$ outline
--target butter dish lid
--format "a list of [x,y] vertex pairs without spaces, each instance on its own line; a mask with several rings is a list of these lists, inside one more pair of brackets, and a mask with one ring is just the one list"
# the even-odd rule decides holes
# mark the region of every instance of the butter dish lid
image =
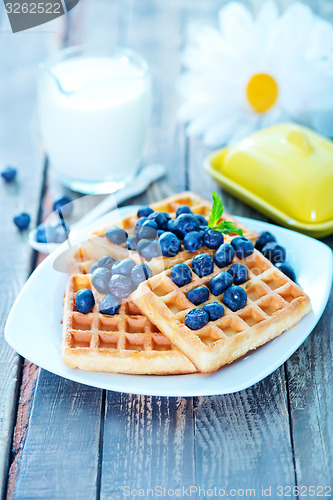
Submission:
[[309,234],[323,236],[333,232],[333,142],[305,127],[290,123],[283,123],[257,132],[232,146],[221,149],[211,154],[205,161],[205,167],[222,186],[270,217],[285,225]]

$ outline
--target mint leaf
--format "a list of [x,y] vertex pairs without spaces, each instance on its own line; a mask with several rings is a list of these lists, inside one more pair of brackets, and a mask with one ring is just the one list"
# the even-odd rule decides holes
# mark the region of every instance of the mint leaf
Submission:
[[237,227],[233,222],[229,221],[223,221],[214,227],[215,230],[224,234],[233,233],[237,234],[241,236],[243,235],[243,233],[242,229],[237,228]]
[[223,221],[219,222],[222,215],[224,211],[224,206],[222,200],[218,194],[213,191],[212,193],[213,203],[210,215],[209,216],[209,220],[208,224],[209,228],[224,234],[235,233],[241,236],[243,235],[243,231],[240,229],[238,229],[234,223],[230,221]]

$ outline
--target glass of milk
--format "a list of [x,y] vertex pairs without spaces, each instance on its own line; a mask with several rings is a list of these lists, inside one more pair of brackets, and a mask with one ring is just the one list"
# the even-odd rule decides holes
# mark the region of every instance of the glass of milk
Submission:
[[129,49],[117,48],[112,51],[81,46],[76,46],[61,51],[41,65],[38,91],[40,128],[45,148],[51,165],[62,182],[74,190],[85,193],[111,193],[122,187],[134,177],[139,167],[149,117],[151,96],[150,74],[148,64],[141,56]]

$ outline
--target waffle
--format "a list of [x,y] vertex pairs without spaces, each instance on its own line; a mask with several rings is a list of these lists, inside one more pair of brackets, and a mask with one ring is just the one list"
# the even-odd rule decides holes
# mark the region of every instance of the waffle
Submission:
[[[222,271],[226,271],[231,266],[221,269],[215,266],[212,275],[200,278],[194,274],[191,283],[179,288],[170,278],[171,269],[154,276],[147,281],[142,283],[132,295],[134,301],[149,319],[169,338],[172,343],[190,359],[200,372],[213,372],[223,365],[227,364],[274,338],[295,325],[311,310],[310,300],[303,290],[275,267],[261,254],[256,249],[251,256],[243,259],[234,258],[233,262],[245,265],[249,272],[249,279],[241,285],[246,291],[248,299],[246,306],[236,312],[232,312],[221,301],[222,297],[210,294],[208,302],[221,302],[225,308],[224,316],[216,321],[211,321],[204,327],[195,331],[188,328],[184,321],[186,313],[195,307],[186,297],[189,290],[201,285],[208,285],[211,278]],[[192,259],[186,263],[191,266]]]
[[[130,251],[122,246],[113,244],[105,237],[105,233],[107,226],[93,232],[90,236],[87,243],[82,245],[82,251],[89,255],[91,260],[95,261],[104,256],[109,255],[118,260],[130,257],[137,263],[142,262],[142,257],[136,252]],[[172,218],[176,218],[176,211],[179,206],[185,204],[189,206],[194,214],[198,214],[202,215],[208,219],[211,209],[212,204],[198,195],[191,192],[184,192],[167,198],[161,201],[150,205],[153,210],[167,212]],[[202,246],[201,250],[191,253],[183,249],[174,257],[169,258],[165,257],[155,257],[148,263],[155,275],[171,267],[177,263],[182,262],[191,258],[196,254],[204,252],[212,254],[212,250]],[[125,229],[129,235],[133,234],[134,227],[137,219],[136,211],[121,220],[112,223]],[[256,232],[249,229],[225,212],[221,219],[226,220],[233,221],[238,227],[242,229],[245,237],[255,242],[258,236]]]
[[[177,374],[194,373],[196,369],[186,356],[176,349],[164,335],[143,315],[138,307],[129,298],[122,302],[119,313],[113,316],[101,314],[98,309],[98,304],[103,297],[91,286],[91,276],[87,274],[70,275],[64,299],[62,359],[69,367],[92,371],[97,371],[138,374]],[[96,303],[91,313],[85,314],[76,311],[75,306],[76,291],[83,288],[93,289]]]

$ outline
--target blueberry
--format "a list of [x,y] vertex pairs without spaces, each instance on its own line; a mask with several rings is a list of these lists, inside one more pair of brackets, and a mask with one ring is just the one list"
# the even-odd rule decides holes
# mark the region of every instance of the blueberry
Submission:
[[197,220],[194,215],[190,214],[181,214],[181,215],[177,217],[174,221],[173,226],[174,230],[178,232],[182,235],[182,239],[188,232],[195,231],[199,228],[199,224]]
[[168,228],[168,221],[171,219],[169,214],[165,212],[152,212],[148,217],[149,220],[151,220],[155,221],[159,229],[167,230]]
[[211,302],[203,306],[203,310],[208,313],[210,321],[214,321],[222,317],[224,313],[224,308],[220,303],[216,302]]
[[137,250],[140,255],[142,255],[142,252],[144,249],[145,248],[153,242],[155,240],[147,239],[143,239],[139,241],[137,245]]
[[101,268],[99,267],[93,271],[92,276],[92,283],[98,292],[105,294],[109,292],[109,285],[110,279],[112,274],[110,270],[106,268]]
[[135,225],[134,228],[134,235],[137,235],[141,229],[142,226],[144,222],[148,220],[148,218],[146,217],[142,217],[137,220]]
[[209,297],[209,291],[207,287],[205,286],[200,286],[191,290],[187,293],[187,297],[189,301],[196,305],[198,305],[202,303],[207,301]]
[[173,257],[178,254],[181,249],[181,245],[180,241],[175,234],[174,234],[170,232],[164,232],[159,238],[159,242],[163,256],[168,257]]
[[30,215],[24,212],[22,212],[22,213],[14,217],[13,220],[15,224],[19,229],[19,230],[23,230],[27,228],[29,226],[30,222]]
[[217,266],[221,268],[223,268],[231,264],[232,261],[234,257],[234,249],[232,245],[225,243],[218,248],[218,249],[214,255],[214,261]]
[[[140,241],[138,245],[138,250],[140,254],[144,258],[149,261],[153,258],[155,258],[161,255],[161,248],[158,241],[154,240],[147,240],[145,239]],[[145,243],[144,247],[139,249],[139,245],[141,241]],[[147,245],[146,242],[150,242]]]
[[120,228],[114,225],[107,228],[105,234],[106,238],[111,242],[115,244],[120,245],[126,242],[127,237],[127,233],[124,229]]
[[203,234],[204,234],[208,231],[210,230],[208,226],[200,225],[198,230]]
[[170,232],[174,233],[179,239],[183,239],[183,233],[179,230],[175,229],[175,219],[170,219],[168,222],[167,226],[167,230]]
[[47,225],[43,223],[42,223],[37,226],[36,231],[36,241],[42,243],[50,243],[54,242],[55,234],[55,227],[50,225]]
[[247,301],[247,295],[244,289],[239,286],[230,286],[225,292],[223,296],[223,303],[230,309],[235,312],[236,311],[242,308],[246,305]]
[[113,295],[109,294],[107,294],[101,301],[99,305],[99,310],[102,314],[113,315],[117,314],[119,312],[120,306],[120,305],[117,299]]
[[17,171],[14,167],[8,166],[3,170],[1,171],[1,175],[5,182],[8,183],[12,182],[15,178],[17,174]]
[[232,239],[231,244],[234,247],[235,251],[237,257],[241,259],[249,256],[253,253],[254,249],[254,246],[252,242],[248,239],[242,236],[239,236]]
[[248,278],[248,270],[246,266],[236,263],[237,264],[233,264],[228,270],[228,273],[232,276],[234,285],[238,285],[244,283]]
[[119,261],[113,264],[112,269],[112,274],[120,274],[126,276],[130,276],[133,268],[134,268],[135,264],[133,260],[128,258]]
[[296,275],[292,267],[286,263],[282,262],[277,262],[276,265],[276,267],[293,281],[296,282]]
[[204,237],[204,245],[209,248],[212,249],[218,249],[220,245],[222,245],[224,241],[224,237],[223,234],[211,229],[210,229],[205,232]]
[[208,226],[208,222],[204,216],[199,214],[196,214],[195,217],[197,220],[200,226]]
[[129,277],[117,274],[116,274],[111,277],[111,279],[109,285],[110,290],[112,294],[116,297],[121,299],[126,298],[131,294],[133,287],[132,281]]
[[210,290],[213,295],[217,296],[222,294],[228,287],[232,285],[233,281],[232,277],[229,273],[225,272],[221,272],[211,279],[209,285]]
[[58,211],[61,216],[67,217],[71,215],[73,208],[72,200],[69,196],[64,196],[54,201],[53,208],[54,211]]
[[135,236],[129,236],[127,239],[127,247],[128,249],[133,251],[137,250],[137,245],[139,240],[137,236],[133,235]]
[[92,274],[95,270],[99,268],[98,263],[93,263],[95,264],[92,264],[89,270],[89,274]]
[[157,232],[158,237],[162,235],[162,233],[163,235],[165,231],[161,229],[158,229]]
[[180,215],[185,213],[192,214],[192,211],[188,205],[180,205],[177,210],[176,213],[176,217],[178,217]]
[[62,224],[58,224],[55,228],[55,231],[53,241],[56,243],[61,243],[65,241],[68,238],[69,232]]
[[212,257],[207,254],[203,253],[195,256],[192,261],[192,268],[195,273],[200,277],[206,276],[212,273],[214,268],[214,263]]
[[138,233],[139,240],[140,239],[155,239],[157,236],[157,231],[158,227],[155,221],[151,220],[147,219],[149,220],[144,221]]
[[98,267],[102,268],[106,268],[111,270],[112,266],[114,265],[116,261],[112,257],[108,256],[105,256],[100,259],[99,260],[97,264],[98,264]]
[[189,266],[183,263],[179,263],[179,264],[174,265],[171,270],[170,278],[177,286],[181,287],[186,285],[191,282],[192,276],[192,272]]
[[279,245],[278,243],[274,242],[270,242],[265,245],[262,250],[263,255],[274,264],[275,264],[279,262],[284,262],[286,257],[286,253],[285,248]]
[[155,211],[148,206],[144,207],[143,207],[138,210],[137,215],[138,218],[144,217],[148,217],[150,214],[154,212]]
[[81,289],[76,293],[75,304],[76,310],[81,313],[86,314],[92,311],[93,307],[94,307],[95,303],[94,297],[92,291],[88,289]]
[[132,281],[135,285],[139,285],[142,282],[150,278],[153,274],[151,269],[147,264],[143,263],[134,266],[131,273],[131,277]]
[[197,231],[192,231],[188,233],[187,233],[184,238],[183,243],[185,249],[190,252],[194,252],[202,247],[203,243],[203,234]]
[[203,327],[207,324],[209,320],[209,316],[207,312],[202,309],[197,308],[199,309],[193,309],[186,314],[185,319],[185,323],[187,327],[193,330],[197,330]]
[[272,242],[276,242],[276,238],[270,232],[266,231],[263,231],[259,236],[255,244],[255,248],[259,251],[261,252],[263,248],[267,243]]

